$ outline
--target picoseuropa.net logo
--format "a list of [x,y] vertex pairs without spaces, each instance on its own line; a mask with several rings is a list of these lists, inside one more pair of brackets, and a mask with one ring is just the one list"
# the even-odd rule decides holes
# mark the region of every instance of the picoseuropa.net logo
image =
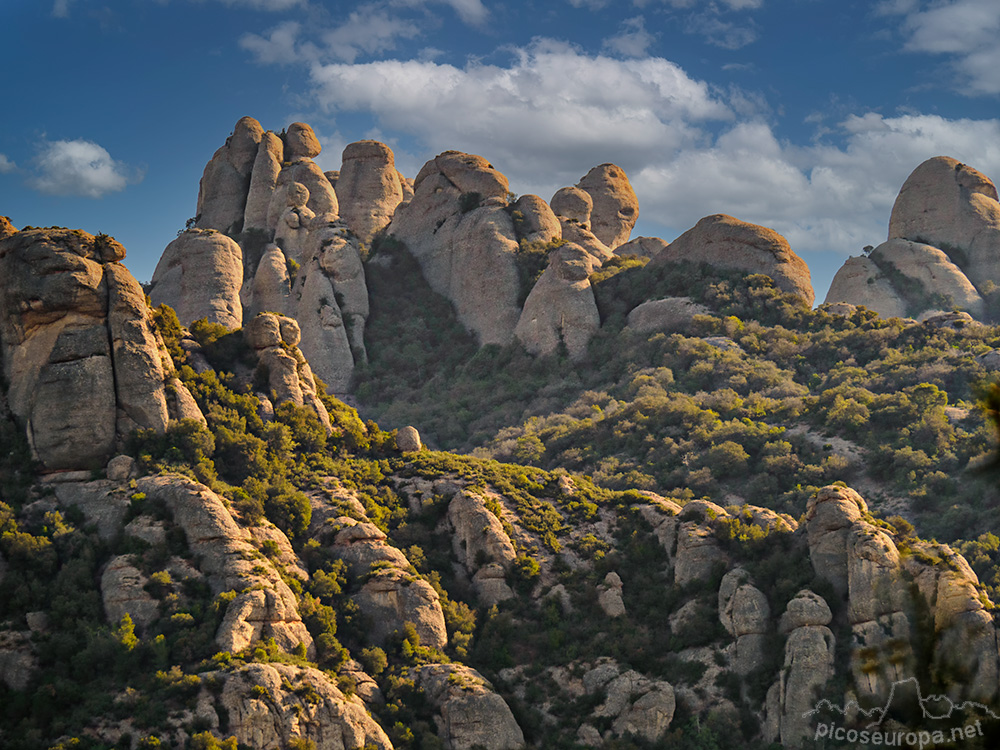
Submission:
[[[930,750],[936,747],[953,746],[958,743],[984,737],[983,721],[1000,720],[1000,716],[983,704],[969,701],[957,704],[945,695],[923,696],[919,684],[915,678],[894,682],[884,705],[866,710],[853,701],[841,707],[825,699],[818,702],[813,710],[802,715],[816,722],[813,740],[836,744],[843,743],[855,747],[891,747]],[[915,720],[919,727],[902,729],[882,724],[889,716],[908,716]],[[847,727],[844,720],[848,715],[858,717]],[[856,727],[865,719],[869,722],[860,728]]]

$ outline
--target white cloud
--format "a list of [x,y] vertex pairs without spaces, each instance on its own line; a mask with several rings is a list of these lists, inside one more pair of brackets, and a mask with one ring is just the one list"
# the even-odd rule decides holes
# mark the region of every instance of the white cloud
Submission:
[[661,154],[696,145],[705,137],[698,123],[732,119],[732,111],[712,93],[706,84],[692,80],[677,65],[661,58],[622,61],[602,56],[590,57],[567,45],[538,39],[530,48],[517,50],[509,67],[468,64],[463,68],[426,61],[381,61],[358,65],[337,64],[313,67],[312,76],[319,104],[329,111],[365,111],[374,115],[381,129],[415,135],[431,149],[456,148],[486,155],[502,170],[520,170],[526,181],[553,189],[579,179],[581,164],[615,161],[625,168],[637,168],[653,153]]
[[72,0],[55,0],[51,14],[56,18],[69,18],[69,10]]
[[488,19],[489,13],[487,9],[480,0],[445,0],[445,2],[453,8],[459,16],[462,21],[471,25],[480,25]]
[[640,199],[640,212],[680,232],[707,214],[721,212],[773,228],[785,235],[797,253],[828,250],[857,254],[864,245],[883,242],[893,202],[907,176],[923,161],[937,155],[953,156],[988,174],[1000,176],[1000,120],[952,120],[930,115],[912,115],[889,118],[873,113],[848,117],[838,128],[845,138],[844,146],[822,145],[799,147],[777,141],[769,127],[761,123],[739,123],[706,148],[688,150],[674,158],[652,164],[631,177]]
[[330,54],[336,59],[351,63],[362,53],[370,54],[390,50],[394,48],[398,39],[411,39],[419,36],[420,30],[414,22],[392,15],[388,11],[371,6],[364,6],[359,9],[351,12],[346,22],[336,28],[323,33],[322,38]]
[[108,193],[123,190],[128,183],[141,180],[141,175],[135,174],[126,165],[111,158],[107,150],[95,143],[81,139],[69,141],[62,140],[42,143],[36,162],[36,173],[29,181],[30,185],[41,192],[53,195],[71,195],[98,198]]
[[649,48],[655,40],[655,36],[645,30],[644,19],[641,15],[623,21],[619,33],[604,40],[603,45],[604,49],[629,57],[642,57],[647,55]]
[[5,154],[0,153],[0,174],[6,174],[14,172],[17,170],[16,164],[10,160]]
[[897,0],[880,7],[883,12],[904,15],[903,30],[907,37],[904,49],[911,52],[949,55],[952,59],[953,65],[965,93],[973,95],[1000,95],[1000,53],[996,41],[1000,32],[1000,4],[994,0],[953,0],[933,3],[925,9],[916,3]]
[[251,52],[260,64],[288,64],[301,60],[301,55],[296,45],[301,26],[297,21],[287,21],[270,30],[269,35],[265,37],[254,34],[246,34],[238,41],[241,47]]

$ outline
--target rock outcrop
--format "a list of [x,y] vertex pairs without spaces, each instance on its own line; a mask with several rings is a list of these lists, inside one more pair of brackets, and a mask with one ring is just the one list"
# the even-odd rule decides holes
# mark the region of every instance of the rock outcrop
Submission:
[[506,178],[481,157],[449,150],[425,164],[414,180],[414,198],[398,208],[386,231],[403,243],[419,262],[424,276],[435,291],[452,301],[462,324],[476,336],[480,344],[506,344],[511,340],[520,314],[518,299],[520,283],[515,259],[518,243],[513,221],[507,210],[508,183]]
[[996,187],[986,176],[969,166],[949,157],[939,156],[925,161],[914,170],[904,183],[894,204],[889,223],[889,239],[899,238],[927,244],[943,250],[963,269],[969,280],[980,290],[987,281],[1000,279],[1000,208]]
[[675,261],[704,262],[720,268],[769,275],[782,291],[795,294],[811,305],[814,299],[809,270],[804,261],[792,251],[784,237],[771,229],[741,221],[730,216],[719,214],[703,218],[698,223],[667,246],[650,261],[651,268]]
[[551,254],[549,265],[532,288],[526,300],[514,333],[529,352],[538,355],[551,355],[563,344],[571,359],[578,360],[585,355],[589,341],[600,327],[600,318],[589,276],[595,264],[593,258],[577,244],[565,244]]
[[380,750],[393,750],[390,739],[370,715],[359,697],[345,695],[322,671],[283,664],[265,664],[251,663],[219,677],[225,680],[220,700],[228,718],[228,731],[242,744],[256,748],[290,747],[294,738],[311,741],[318,750],[349,750],[353,748],[370,747]]
[[[471,491],[461,491],[454,496],[449,505],[448,519],[454,531],[453,548],[456,556],[473,578],[480,598],[490,604],[513,596],[513,592],[503,580],[505,574],[510,571],[516,558],[516,551],[499,517],[489,510],[483,497]],[[497,571],[490,566],[498,566],[503,573],[498,581]],[[487,575],[478,575],[481,570]]]
[[7,399],[11,412],[25,422],[31,449],[46,471],[91,470],[104,467],[130,432],[139,427],[163,432],[170,417],[165,384],[170,375],[162,366],[169,359],[158,347],[141,287],[120,263],[126,250],[109,236],[94,237],[79,230],[33,229],[10,234],[0,241],[0,275],[6,287],[0,303],[0,344],[5,378],[9,385]]
[[888,241],[875,248],[868,258],[850,258],[836,276],[826,299],[828,303],[847,303],[866,306],[884,316],[907,315],[921,317],[933,312],[958,308],[981,320],[987,313],[985,298],[995,290],[1000,274],[1000,207],[995,186],[984,174],[951,158],[940,156],[925,161],[914,170],[904,183],[895,201],[889,223]]
[[268,396],[274,407],[289,402],[297,406],[307,406],[313,410],[329,435],[332,431],[332,424],[326,408],[319,398],[311,369],[306,359],[298,348],[301,338],[300,327],[294,319],[270,313],[262,313],[254,318],[245,329],[245,339],[257,354],[258,364],[254,374],[254,383],[266,381],[269,391]]
[[651,333],[659,331],[689,333],[695,316],[712,313],[708,308],[686,297],[673,297],[657,300],[650,300],[639,305],[630,312],[627,318],[628,327],[638,333]]
[[590,195],[594,204],[590,214],[590,229],[601,242],[612,250],[627,242],[638,217],[638,201],[625,172],[619,167],[609,162],[591,169],[576,186]]
[[733,568],[722,579],[718,595],[718,605],[720,621],[725,629],[734,639],[731,663],[735,672],[744,676],[761,666],[764,658],[766,635],[772,626],[770,622],[770,606],[764,594],[752,584],[749,574],[741,568]]
[[174,309],[182,325],[187,326],[203,318],[235,330],[242,326],[243,312],[239,292],[243,282],[243,260],[241,247],[228,236],[212,229],[191,229],[183,232],[167,246],[156,267],[151,282],[150,297],[154,305],[166,304]]
[[472,750],[477,747],[486,750],[514,750],[525,746],[523,733],[507,704],[475,669],[457,664],[430,664],[417,669],[416,681],[437,711],[436,721],[439,736],[447,750]]
[[224,146],[220,147],[206,166],[201,180],[197,205],[196,226],[201,229],[213,229],[228,234],[242,232],[251,176],[263,135],[263,130],[259,122],[248,116],[239,120]]
[[341,217],[362,243],[369,246],[375,234],[389,224],[397,207],[403,200],[403,188],[399,173],[395,168],[393,151],[387,146],[372,139],[349,144],[343,151],[342,164],[335,187],[339,203]]

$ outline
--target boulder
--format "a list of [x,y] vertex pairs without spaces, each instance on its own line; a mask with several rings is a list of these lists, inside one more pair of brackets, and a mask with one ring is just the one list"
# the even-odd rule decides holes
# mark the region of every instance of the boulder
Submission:
[[480,157],[456,152],[445,152],[429,162],[421,169],[414,182],[415,192],[412,200],[399,206],[387,231],[406,246],[420,264],[422,272],[432,289],[452,301],[460,321],[483,344],[509,344],[520,315],[520,282],[516,259],[518,243],[513,221],[507,210],[508,184],[506,178]]
[[250,317],[262,312],[271,312],[287,315],[291,304],[289,300],[291,282],[288,271],[288,261],[282,250],[278,245],[271,243],[266,246],[250,285],[249,292],[244,301],[244,314]]
[[487,508],[483,497],[471,491],[465,490],[456,494],[449,504],[448,519],[454,530],[453,548],[456,555],[471,574],[486,563],[497,563],[506,570],[510,570],[516,557],[515,549],[499,518]]
[[742,271],[751,274],[764,274],[770,276],[781,290],[797,295],[811,306],[814,299],[809,270],[804,261],[792,251],[784,237],[768,228],[744,222],[727,215],[719,214],[704,218],[666,247],[650,261],[650,268],[677,261],[702,262],[725,269]]
[[899,238],[929,245],[943,250],[977,288],[982,290],[985,284],[1000,279],[1000,207],[995,186],[986,176],[969,166],[949,157],[939,156],[927,160],[918,166],[905,181],[895,201],[889,223],[888,239]]
[[725,575],[720,584],[718,603],[720,622],[735,639],[733,657],[731,661],[734,671],[742,675],[748,674],[763,664],[765,635],[770,631],[770,607],[764,594],[752,584],[748,573],[740,568],[734,568]]
[[362,243],[369,245],[375,234],[389,224],[396,209],[403,199],[403,189],[396,169],[392,150],[384,144],[373,140],[365,140],[349,144],[344,150],[342,166],[336,182],[336,189],[341,217]]
[[594,204],[593,197],[588,193],[578,187],[565,187],[558,190],[553,196],[550,202],[551,208],[555,215],[563,220],[567,220],[589,230],[591,225],[591,216]]
[[590,229],[599,240],[612,250],[627,242],[638,217],[638,201],[625,172],[619,167],[610,163],[605,163],[590,170],[577,186],[589,194],[594,202],[590,217]]
[[312,128],[307,123],[295,122],[287,127],[284,137],[284,152],[286,161],[291,162],[302,159],[313,159],[321,153],[321,146]]
[[783,634],[787,634],[798,628],[810,626],[827,626],[832,620],[832,613],[828,604],[822,597],[807,589],[802,589],[788,603],[779,623],[779,631]]
[[407,452],[418,451],[422,449],[421,439],[418,431],[413,426],[406,426],[401,428],[397,431],[396,440],[397,447],[400,451]]
[[516,336],[529,352],[538,355],[554,354],[562,343],[571,359],[578,360],[585,355],[590,340],[600,327],[600,318],[589,277],[595,261],[579,245],[567,244],[552,253],[548,267],[533,287],[526,300],[515,331]]
[[24,631],[0,630],[0,680],[8,689],[16,691],[25,691],[29,688],[32,679],[39,667],[39,661],[32,645],[31,631]]
[[196,226],[201,229],[212,229],[229,234],[242,232],[247,199],[253,168],[263,135],[263,130],[258,121],[250,117],[244,117],[239,120],[225,145],[218,149],[206,166],[201,180],[197,205]]
[[614,255],[621,257],[641,257],[650,258],[654,257],[665,249],[669,243],[662,239],[657,237],[638,237],[614,248]]
[[825,304],[832,305],[850,304],[852,306],[863,306],[886,318],[907,316],[907,303],[874,261],[868,257],[861,256],[848,258],[835,275],[825,299]]
[[319,670],[277,663],[266,664],[250,663],[217,676],[225,680],[219,701],[228,718],[227,734],[232,734],[241,745],[257,748],[291,747],[291,741],[300,738],[309,741],[319,750],[349,750],[353,748],[369,747],[378,750],[392,750],[391,741],[369,713],[359,697],[345,695],[327,675]]
[[561,223],[553,211],[545,201],[537,195],[527,194],[519,197],[512,207],[512,214],[515,229],[518,239],[530,244],[537,242],[546,243],[562,238]]
[[485,750],[514,750],[525,746],[524,736],[509,707],[488,682],[475,669],[459,664],[429,664],[415,669],[416,682],[438,714],[435,718],[439,736],[447,750],[471,750],[476,747]]
[[212,230],[195,229],[184,231],[166,247],[154,271],[149,294],[154,305],[166,304],[174,309],[182,326],[190,326],[193,321],[203,318],[231,329],[241,328],[243,313],[239,294],[243,279],[242,250],[236,242],[222,233]]
[[335,220],[339,214],[339,203],[333,187],[319,166],[309,158],[287,163],[278,176],[275,188],[269,204],[267,218],[268,226],[277,227],[281,218],[287,207],[288,199],[287,192],[295,182],[305,187],[309,194],[306,206],[321,222]]
[[[941,309],[961,308],[976,318],[982,318],[985,311],[985,304],[979,293],[959,267],[943,251],[929,245],[896,238],[883,243],[872,252],[870,258],[881,267],[887,264],[919,286],[920,292],[911,296],[918,298],[911,300],[910,309],[934,307]],[[901,296],[906,297],[905,291],[900,290]]]
[[[650,680],[632,669],[611,677],[619,669],[613,663],[599,666],[583,676],[585,685],[590,684],[592,693],[599,687],[604,689],[605,701],[592,712],[595,719],[612,718],[611,728],[614,736],[623,737],[631,734],[649,743],[655,743],[662,738],[672,721],[676,704],[674,690],[668,682]],[[595,672],[601,672],[600,679],[595,679]]]
[[601,608],[608,617],[616,618],[626,615],[626,610],[622,597],[623,583],[619,575],[614,572],[609,572],[602,583],[598,588],[598,602]]
[[139,633],[143,633],[159,617],[159,602],[152,598],[144,588],[148,580],[134,564],[130,554],[113,557],[107,564],[101,577],[101,593],[106,617],[108,622],[113,628],[117,628],[122,619],[128,614]]
[[639,305],[630,312],[627,318],[627,326],[637,333],[670,332],[690,333],[693,320],[696,315],[710,315],[712,310],[686,297],[672,297],[656,300],[650,300]]
[[[310,234],[309,252],[311,258],[318,258],[319,266],[332,285],[336,302],[341,314],[352,357],[355,364],[367,364],[367,354],[364,341],[364,328],[370,311],[368,291],[359,241],[340,221],[316,229]],[[301,310],[300,317],[308,317],[308,310]]]

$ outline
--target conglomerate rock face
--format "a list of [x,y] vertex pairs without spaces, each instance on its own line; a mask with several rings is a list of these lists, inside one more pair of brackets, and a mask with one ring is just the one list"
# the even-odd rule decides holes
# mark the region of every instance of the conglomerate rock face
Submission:
[[0,274],[5,288],[0,303],[0,343],[9,409],[26,424],[31,449],[46,471],[91,470],[104,467],[133,429],[146,428],[163,433],[171,417],[164,383],[173,376],[163,365],[169,361],[152,329],[142,289],[121,263],[126,250],[110,237],[63,229],[31,229],[16,233],[11,226],[0,241]]

